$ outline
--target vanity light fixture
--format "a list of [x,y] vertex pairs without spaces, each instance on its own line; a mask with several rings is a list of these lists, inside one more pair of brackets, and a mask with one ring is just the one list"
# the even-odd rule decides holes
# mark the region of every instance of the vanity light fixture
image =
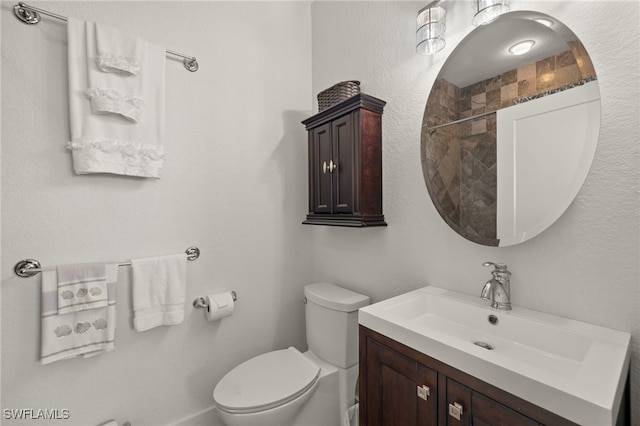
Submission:
[[535,45],[535,41],[533,40],[526,40],[517,43],[511,46],[508,50],[510,53],[517,56],[525,54],[530,51],[533,46]]
[[430,55],[442,50],[446,44],[444,37],[446,27],[445,22],[446,11],[441,7],[436,6],[432,7],[428,6],[419,11],[416,20],[417,24],[416,37],[416,50],[420,53]]
[[484,25],[493,21],[502,14],[509,12],[510,8],[507,0],[474,0],[476,12],[472,20],[474,26]]

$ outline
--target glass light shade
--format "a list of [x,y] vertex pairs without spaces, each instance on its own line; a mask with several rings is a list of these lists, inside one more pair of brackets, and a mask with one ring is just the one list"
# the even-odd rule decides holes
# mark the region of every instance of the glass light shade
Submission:
[[444,34],[446,29],[445,20],[446,11],[440,7],[424,8],[418,13],[417,20],[416,43],[416,49],[419,53],[428,54],[433,54],[441,50],[445,47],[446,43],[444,39]]
[[484,25],[490,23],[502,14],[509,12],[510,8],[507,0],[475,0],[476,8],[476,12],[472,20],[474,26]]

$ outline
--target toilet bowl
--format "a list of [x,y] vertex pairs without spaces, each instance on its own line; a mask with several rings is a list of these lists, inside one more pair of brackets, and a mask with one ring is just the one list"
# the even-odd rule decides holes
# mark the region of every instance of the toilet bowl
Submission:
[[305,311],[308,351],[303,354],[294,347],[265,353],[248,360],[231,370],[216,385],[213,394],[217,412],[224,423],[229,426],[285,426],[289,425],[322,426],[339,425],[344,410],[353,404],[358,366],[358,331],[357,312],[359,308],[369,304],[369,297],[342,288],[328,283],[318,283],[305,286]]

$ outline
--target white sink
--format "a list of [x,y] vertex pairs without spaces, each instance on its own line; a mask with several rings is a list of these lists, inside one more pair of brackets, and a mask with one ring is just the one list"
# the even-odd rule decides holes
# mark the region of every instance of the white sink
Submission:
[[[478,297],[461,294],[432,286],[428,286],[360,309],[359,316],[360,324],[559,415],[580,424],[589,425],[601,425],[614,424],[620,405],[629,368],[630,350],[630,334],[514,306],[512,311],[499,311],[491,308]],[[496,325],[489,321],[489,315],[498,319]]]

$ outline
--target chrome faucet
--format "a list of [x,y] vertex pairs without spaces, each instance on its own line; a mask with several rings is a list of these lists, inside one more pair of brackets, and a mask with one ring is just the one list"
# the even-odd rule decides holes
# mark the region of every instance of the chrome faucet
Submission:
[[510,295],[510,278],[511,272],[507,269],[507,265],[503,264],[498,264],[491,262],[485,262],[482,266],[493,266],[492,279],[485,283],[480,296],[483,300],[491,301],[491,307],[500,310],[511,310]]

